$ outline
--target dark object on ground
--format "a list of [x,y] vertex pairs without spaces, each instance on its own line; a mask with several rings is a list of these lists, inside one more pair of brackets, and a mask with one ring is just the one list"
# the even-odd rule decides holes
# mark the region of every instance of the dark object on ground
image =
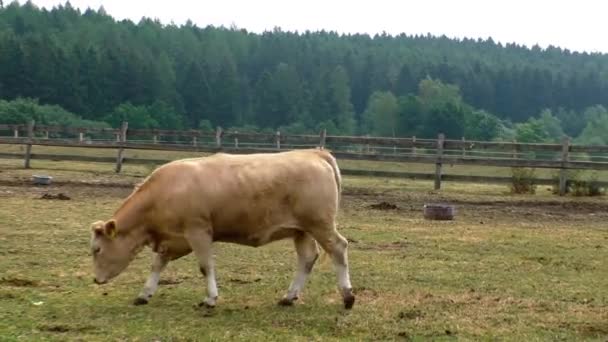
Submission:
[[23,287],[35,287],[39,284],[36,281],[27,279],[15,278],[6,278],[2,277],[4,278],[0,278],[0,286],[4,286]]
[[369,205],[371,209],[382,210],[395,210],[399,208],[394,204],[386,202],[383,201],[383,202],[376,204]]
[[432,220],[451,220],[454,218],[455,210],[454,205],[442,204],[424,204],[424,218]]
[[50,185],[52,180],[52,178],[51,176],[41,175],[34,175],[32,181],[33,179],[33,183],[37,185]]
[[56,200],[69,200],[72,199],[68,196],[62,193],[56,194],[58,195],[48,194],[49,193],[42,195],[41,199]]

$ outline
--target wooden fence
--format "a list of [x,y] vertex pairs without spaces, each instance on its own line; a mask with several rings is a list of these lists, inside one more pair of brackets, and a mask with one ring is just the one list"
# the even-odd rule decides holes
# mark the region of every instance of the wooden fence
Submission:
[[[529,143],[474,141],[464,139],[450,140],[439,134],[437,139],[397,138],[358,136],[332,136],[323,131],[318,135],[286,135],[279,132],[268,133],[225,131],[220,128],[214,131],[187,130],[183,131],[169,130],[129,129],[126,122],[119,128],[76,128],[36,125],[32,121],[27,125],[0,125],[0,144],[26,145],[25,154],[11,153],[0,153],[0,158],[23,158],[25,167],[29,168],[31,159],[88,161],[95,162],[116,162],[116,173],[121,171],[123,163],[162,163],[168,160],[124,158],[124,150],[129,149],[201,152],[213,153],[221,151],[241,154],[278,151],[301,148],[321,147],[330,149],[336,158],[348,160],[363,160],[384,162],[426,163],[435,165],[435,174],[429,174],[364,170],[342,170],[346,174],[425,179],[433,179],[435,189],[441,189],[441,182],[447,180],[481,182],[510,182],[509,177],[443,175],[443,165],[469,165],[526,168],[546,168],[560,170],[559,181],[560,194],[565,194],[567,186],[567,170],[608,170],[608,146],[587,146],[571,144],[570,138],[564,138],[561,144],[533,144]],[[32,145],[117,149],[117,158],[73,155],[32,154]],[[537,183],[548,184],[554,181],[542,178]],[[582,160],[579,154],[586,154]]]

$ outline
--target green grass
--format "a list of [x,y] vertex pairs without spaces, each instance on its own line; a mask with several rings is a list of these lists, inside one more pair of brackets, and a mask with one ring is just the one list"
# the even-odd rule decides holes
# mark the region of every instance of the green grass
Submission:
[[[338,229],[352,241],[349,248],[351,276],[357,300],[353,311],[343,311],[331,263],[317,263],[298,305],[287,308],[275,305],[288,286],[294,272],[295,253],[289,240],[257,248],[218,243],[215,248],[220,298],[217,309],[200,309],[195,306],[204,297],[205,287],[192,254],[171,264],[160,278],[165,281],[147,307],[130,305],[147,278],[152,252],[145,250],[121,276],[103,287],[92,284],[91,262],[88,250],[89,224],[94,220],[108,218],[131,190],[127,188],[65,185],[58,187],[0,186],[0,341],[89,340],[93,341],[124,340],[134,341],[253,340],[269,341],[396,340],[586,340],[605,341],[608,337],[608,230],[606,223],[608,205],[605,199],[557,197],[542,189],[532,196],[508,195],[508,187],[449,183],[439,192],[430,191],[433,183],[347,176]],[[116,175],[108,164],[33,161],[34,170],[20,170],[21,161],[0,161],[0,180],[26,179],[34,173],[48,173],[60,180],[133,184],[150,171],[146,166],[126,165],[124,174]],[[457,218],[453,221],[426,221],[421,216],[424,202],[446,201],[456,204]],[[69,194],[71,201],[54,201],[38,199],[44,192]],[[395,203],[400,209],[387,211],[371,210],[369,205],[383,201]]]

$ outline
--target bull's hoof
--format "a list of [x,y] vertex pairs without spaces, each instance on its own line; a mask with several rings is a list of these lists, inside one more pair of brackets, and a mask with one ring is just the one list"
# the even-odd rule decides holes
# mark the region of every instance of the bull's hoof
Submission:
[[278,303],[279,306],[293,306],[295,301],[296,299],[297,301],[297,297],[292,299],[288,298],[282,298]]
[[348,310],[352,309],[353,305],[354,307],[355,300],[355,296],[351,293],[346,293],[343,298],[344,308]]
[[141,305],[145,305],[148,304],[148,300],[144,298],[138,297],[134,300],[133,304],[137,306]]

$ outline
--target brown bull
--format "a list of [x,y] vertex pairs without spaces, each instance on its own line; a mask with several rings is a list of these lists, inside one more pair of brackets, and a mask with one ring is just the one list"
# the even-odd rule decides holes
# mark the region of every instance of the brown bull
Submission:
[[168,263],[194,251],[202,273],[207,279],[207,297],[202,304],[214,307],[218,296],[212,253],[212,243],[216,241],[233,243],[257,247],[282,239],[293,239],[298,259],[295,277],[280,304],[291,305],[297,299],[318,256],[317,242],[330,255],[333,260],[345,308],[350,309],[354,303],[348,267],[347,240],[337,232],[335,222],[339,204],[341,181],[340,171],[333,156],[327,151],[312,149],[268,154],[234,155],[221,153],[208,157],[179,160],[168,163],[155,170],[122,204],[110,220],[93,222],[91,244],[96,284],[103,284],[120,274],[144,246],[150,246],[155,253],[152,265],[152,273],[134,304],[146,304],[157,289],[160,273]]

